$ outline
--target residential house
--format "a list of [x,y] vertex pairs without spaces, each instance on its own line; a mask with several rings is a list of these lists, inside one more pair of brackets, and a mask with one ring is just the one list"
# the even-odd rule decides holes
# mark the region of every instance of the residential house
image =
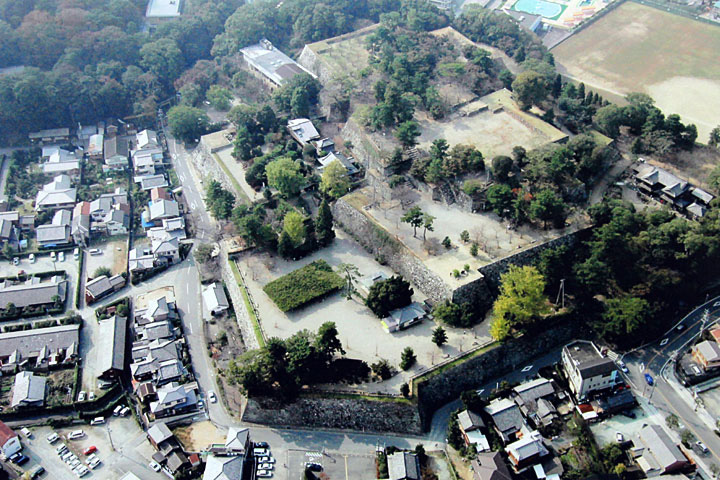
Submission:
[[42,145],[53,143],[63,143],[69,141],[70,137],[70,132],[69,128],[58,128],[54,129],[50,129],[42,130],[30,133],[28,136],[32,144],[38,143]]
[[183,413],[197,409],[197,398],[194,390],[189,388],[185,385],[180,385],[174,382],[157,389],[158,400],[150,403],[150,411],[156,418],[160,418]]
[[15,377],[12,396],[11,408],[22,407],[36,407],[44,405],[46,392],[46,377],[39,376],[29,371],[21,371]]
[[147,431],[147,435],[148,439],[153,446],[158,450],[162,449],[162,444],[167,441],[173,438],[175,436],[173,434],[164,422],[158,421],[153,424]]
[[136,247],[129,251],[129,257],[128,268],[131,274],[136,274],[150,270],[155,267],[155,258],[150,248]]
[[125,139],[115,136],[104,140],[104,170],[122,170],[128,167],[129,161],[129,148],[128,143]]
[[653,477],[665,474],[669,474],[678,473],[693,468],[689,460],[659,425],[647,425],[641,429],[638,435],[638,442],[633,450],[633,454],[639,467],[643,470],[647,477]]
[[14,282],[8,279],[0,282],[0,306],[7,306],[10,302],[17,308],[36,307],[53,307],[57,302],[64,303],[67,295],[67,287],[68,282],[61,275],[55,275],[45,282],[36,277],[31,278],[24,282]]
[[525,417],[532,420],[536,427],[544,426],[548,426],[558,417],[556,409],[550,400],[555,396],[555,390],[552,381],[541,377],[519,385],[513,389],[514,399],[516,403]]
[[49,183],[43,186],[43,189],[37,193],[35,204],[35,208],[37,211],[53,209],[72,209],[76,202],[77,193],[76,189],[72,187],[71,178],[67,175],[58,175]]
[[326,167],[332,163],[337,161],[345,168],[347,172],[346,176],[352,176],[356,174],[360,171],[354,164],[351,159],[339,152],[332,152],[318,159],[320,166],[318,169],[322,172]]
[[542,436],[538,431],[533,431],[525,435],[520,439],[508,445],[505,449],[509,459],[513,466],[518,472],[538,462],[540,458],[549,455],[549,451],[544,444]]
[[99,329],[99,335],[97,335],[98,347],[97,345],[98,357],[95,367],[96,371],[100,372],[98,377],[106,379],[118,377],[124,369],[125,361],[126,338],[127,328],[127,318],[117,315],[115,315],[109,318],[98,321]]
[[145,152],[141,151],[133,153],[133,162],[135,175],[144,176],[156,174],[156,165],[162,162],[162,151],[159,150],[155,152]]
[[150,226],[156,226],[162,224],[162,220],[171,218],[178,217],[180,213],[179,208],[179,204],[175,201],[170,201],[162,199],[155,202],[150,202],[149,209],[143,212],[143,226],[147,225]]
[[22,230],[20,223],[20,216],[18,211],[8,211],[4,212],[0,212],[0,241],[3,245],[6,244],[10,245],[13,249],[17,250],[19,247],[20,234]]
[[21,451],[22,447],[18,435],[11,429],[4,422],[0,421],[0,453],[2,453],[5,458],[9,458],[12,455]]
[[153,175],[146,175],[138,176],[134,177],[134,182],[140,183],[142,191],[148,191],[156,187],[160,187],[164,188],[170,186],[164,174],[155,174]]
[[189,462],[183,451],[182,447],[175,436],[174,436],[163,422],[155,422],[148,430],[147,434],[150,442],[158,451],[152,455],[152,459],[162,466],[164,473],[168,474],[171,478],[180,470],[189,466]]
[[229,303],[222,284],[218,282],[214,282],[206,287],[203,293],[203,299],[207,308],[211,313],[213,315],[220,315],[229,309]]
[[252,466],[252,462],[249,457],[252,445],[250,441],[249,429],[245,428],[230,427],[224,444],[212,444],[208,450],[210,454],[206,458],[206,464],[203,476],[203,480],[241,480],[251,478]]
[[320,135],[313,124],[312,121],[306,118],[291,119],[287,125],[287,129],[293,139],[294,139],[303,147],[307,145],[311,142],[320,138]]
[[259,43],[239,49],[247,66],[251,73],[265,82],[270,89],[274,89],[281,86],[294,77],[299,74],[306,74],[315,77],[312,73],[275,48],[270,41],[263,39]]
[[388,280],[389,276],[382,272],[376,272],[376,273],[362,277],[358,283],[358,286],[364,295],[368,295],[370,289],[376,282],[381,281]]
[[23,232],[28,232],[32,231],[35,227],[35,220],[36,216],[33,214],[28,215],[20,215],[19,224],[20,230]]
[[35,369],[45,369],[56,365],[67,364],[72,364],[76,361],[79,351],[79,324],[72,324],[60,326],[0,333],[0,365],[4,373],[12,372],[20,368],[28,367]]
[[75,152],[68,151],[57,147],[50,147],[48,151],[44,151],[43,153],[50,153],[46,160],[42,165],[43,174],[52,175],[65,174],[69,176],[74,180],[78,180],[80,173],[80,162],[81,158],[77,156]]
[[70,210],[57,210],[54,215],[51,224],[41,225],[36,228],[36,240],[39,248],[50,248],[66,246],[72,244],[73,240],[71,233],[72,214]]
[[720,367],[720,347],[717,342],[705,340],[692,347],[692,356],[695,361],[702,366],[703,370],[711,370]]
[[640,192],[658,199],[662,202],[670,204],[673,208],[686,213],[691,217],[698,219],[704,216],[710,203],[715,197],[701,188],[695,187],[671,173],[661,168],[651,165],[643,164],[636,168],[636,174],[635,178]]
[[157,135],[155,131],[146,129],[136,134],[136,138],[135,139],[136,143],[133,151],[152,151],[161,148]]
[[180,261],[179,240],[174,237],[163,240],[155,241],[152,242],[152,249],[155,265],[169,265],[174,264]]
[[457,420],[466,445],[475,444],[478,452],[489,451],[490,447],[488,439],[480,430],[485,428],[485,425],[480,416],[469,410],[464,410],[458,413]]
[[78,123],[77,133],[76,134],[78,139],[82,144],[86,144],[89,140],[91,136],[97,134],[98,130],[97,125],[89,125],[83,126],[82,124]]
[[150,197],[152,202],[160,200],[172,200],[172,198],[164,187],[155,187],[150,190]]
[[119,235],[128,233],[130,225],[130,217],[125,211],[118,209],[114,209],[107,213],[103,221],[107,231],[108,235]]
[[86,151],[87,155],[90,160],[102,160],[103,158],[104,138],[104,134],[100,133],[95,134],[90,136],[88,140],[88,147]]
[[151,401],[157,401],[157,392],[156,388],[154,384],[149,382],[138,383],[134,393],[137,395],[140,400],[141,404],[146,404]]
[[146,325],[154,322],[170,320],[177,318],[177,311],[174,298],[166,296],[162,296],[151,300],[146,308],[135,309],[135,318],[134,320],[136,327]]
[[76,204],[73,210],[73,216],[71,226],[71,234],[75,243],[85,246],[89,243],[91,229],[90,202],[82,201]]
[[109,277],[102,275],[86,283],[85,294],[86,302],[90,304],[123,288],[127,280],[120,274]]
[[493,420],[495,430],[505,443],[511,442],[518,438],[520,433],[526,426],[523,417],[519,408],[512,400],[506,398],[504,399],[494,399],[484,410]]
[[387,461],[389,476],[389,480],[421,480],[421,475],[419,459],[415,453],[405,452],[397,452],[387,456]]
[[562,365],[568,380],[570,389],[577,401],[584,401],[588,396],[611,391],[625,384],[623,378],[612,360],[602,356],[592,342],[582,340],[578,340],[563,347],[562,354]]
[[426,315],[426,312],[420,303],[414,302],[409,305],[390,311],[388,316],[381,320],[381,324],[384,330],[389,333],[400,331],[418,323],[422,322]]
[[476,458],[471,463],[473,474],[473,480],[513,480],[508,468],[503,459],[502,455],[498,452],[488,452],[486,453],[479,453]]

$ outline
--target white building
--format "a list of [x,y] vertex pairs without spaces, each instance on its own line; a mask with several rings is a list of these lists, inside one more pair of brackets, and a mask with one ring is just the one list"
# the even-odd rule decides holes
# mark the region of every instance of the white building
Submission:
[[591,341],[578,340],[563,347],[562,354],[562,360],[563,368],[568,378],[570,389],[578,401],[586,400],[589,394],[611,390],[618,386],[623,385],[624,381],[614,362],[609,358],[603,357]]

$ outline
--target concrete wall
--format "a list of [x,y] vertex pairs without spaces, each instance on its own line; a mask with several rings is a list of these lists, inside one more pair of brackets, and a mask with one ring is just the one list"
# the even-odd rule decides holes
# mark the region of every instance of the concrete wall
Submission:
[[434,412],[444,405],[458,398],[463,391],[477,388],[485,383],[523,366],[538,356],[563,345],[574,339],[581,329],[580,322],[575,318],[566,318],[560,324],[539,333],[527,334],[519,339],[498,345],[483,353],[416,385],[414,394],[417,399],[419,412],[424,429],[428,429]]
[[271,426],[337,429],[380,433],[387,432],[418,434],[422,432],[419,412],[415,405],[409,402],[391,401],[376,401],[359,398],[334,398],[302,397],[292,403],[283,405],[273,400],[258,398],[249,398],[241,420],[248,422]]

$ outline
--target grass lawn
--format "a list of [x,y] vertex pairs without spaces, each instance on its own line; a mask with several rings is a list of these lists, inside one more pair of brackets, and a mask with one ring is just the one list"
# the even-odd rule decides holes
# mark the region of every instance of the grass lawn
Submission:
[[344,280],[332,270],[330,266],[323,260],[317,260],[309,264],[277,279],[267,284],[263,289],[266,293],[281,310],[285,312],[296,309],[302,306],[341,288],[344,284]]

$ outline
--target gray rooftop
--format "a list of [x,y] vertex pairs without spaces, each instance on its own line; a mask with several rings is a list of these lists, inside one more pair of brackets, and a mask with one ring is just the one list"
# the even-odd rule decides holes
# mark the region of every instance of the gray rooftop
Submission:
[[298,74],[306,73],[314,77],[312,73],[306,70],[289,57],[282,52],[273,47],[271,43],[266,40],[264,40],[259,43],[240,49],[241,53],[248,64],[255,68],[275,84],[279,86],[293,77]]
[[641,443],[654,458],[663,469],[665,469],[677,463],[684,463],[688,462],[687,458],[683,455],[681,451],[660,426],[656,425],[648,425],[640,430],[639,434]]
[[157,444],[174,436],[170,430],[164,422],[157,422],[147,430],[148,436]]
[[245,460],[245,456],[224,456],[222,457],[211,455],[206,458],[206,464],[203,476],[203,480],[242,480],[243,476]]
[[5,306],[12,302],[17,308],[23,308],[28,306],[43,305],[54,303],[53,297],[59,296],[63,302],[66,297],[67,281],[62,279],[53,277],[55,281],[47,281],[39,283],[24,283],[6,286],[0,289],[0,305]]
[[181,12],[182,0],[150,0],[146,10],[146,17],[151,18],[168,18],[180,16]]
[[398,452],[387,456],[387,459],[389,475],[389,480],[420,480],[421,478],[419,462],[417,455],[413,453],[405,452]]
[[46,378],[36,375],[29,371],[22,371],[17,374],[15,378],[11,407],[15,407],[22,404],[33,405],[41,404],[45,401],[46,385]]
[[474,480],[511,480],[510,472],[503,459],[502,455],[498,452],[478,453],[476,459],[471,462],[473,470]]
[[511,399],[495,399],[484,409],[493,419],[493,421],[499,431],[512,433],[520,430],[524,423],[523,417],[519,408]]
[[0,357],[8,357],[15,352],[22,358],[28,358],[37,356],[41,350],[48,349],[52,352],[63,351],[70,349],[76,350],[79,343],[79,324],[68,325],[12,332],[0,333]]
[[124,367],[127,318],[116,315],[113,317],[99,321],[100,334],[97,336],[99,357],[95,367],[97,371],[104,373],[113,370],[121,371]]

